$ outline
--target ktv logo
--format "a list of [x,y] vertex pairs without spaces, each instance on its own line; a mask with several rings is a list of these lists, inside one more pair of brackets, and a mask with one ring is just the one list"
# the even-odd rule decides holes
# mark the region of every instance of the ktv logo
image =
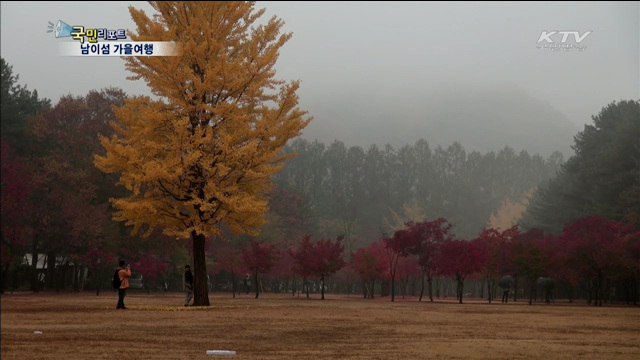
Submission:
[[[537,48],[545,50],[557,51],[561,50],[568,51],[576,50],[581,51],[585,50],[586,46],[582,42],[594,31],[587,31],[582,34],[578,31],[542,31],[537,42]],[[572,42],[569,41],[571,38]]]

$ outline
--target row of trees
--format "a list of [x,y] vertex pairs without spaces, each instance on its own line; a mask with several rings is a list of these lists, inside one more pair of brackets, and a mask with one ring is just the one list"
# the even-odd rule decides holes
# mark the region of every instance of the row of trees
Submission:
[[[179,266],[187,261],[187,250],[170,238],[156,232],[153,238],[130,237],[124,224],[112,222],[109,198],[127,192],[116,186],[117,177],[102,173],[93,166],[93,154],[99,151],[98,134],[114,133],[109,124],[116,119],[111,106],[122,106],[127,96],[121,89],[107,89],[91,92],[85,96],[63,96],[53,108],[48,100],[39,99],[37,93],[17,84],[18,76],[13,75],[12,67],[2,59],[2,250],[2,291],[9,285],[15,287],[25,280],[29,282],[31,289],[38,290],[42,285],[37,276],[44,276],[44,286],[51,289],[59,289],[71,286],[76,289],[83,287],[80,271],[87,267],[98,292],[119,258],[126,259],[133,264],[134,270],[142,274],[151,286],[177,274]],[[46,264],[46,272],[36,268],[39,261]],[[30,254],[29,265],[25,264],[25,254]]]
[[[431,300],[433,279],[450,276],[460,284],[458,294],[461,301],[463,280],[471,276],[485,280],[488,294],[494,294],[497,277],[511,273],[533,285],[537,276],[553,276],[570,288],[584,288],[588,296],[601,304],[604,291],[617,281],[633,300],[637,296],[638,262],[638,237],[622,222],[587,216],[570,227],[531,226],[523,235],[513,228],[500,232],[497,225],[503,217],[502,228],[508,228],[516,219],[505,204],[496,211],[498,198],[516,197],[559,165],[559,156],[545,160],[522,153],[517,158],[507,147],[497,155],[473,153],[464,158],[459,174],[443,164],[452,164],[453,153],[465,154],[459,143],[432,153],[424,140],[396,151],[389,146],[382,152],[373,145],[366,153],[356,146],[347,150],[338,140],[326,149],[323,144],[297,139],[284,152],[301,151],[275,178],[278,185],[269,194],[268,220],[259,239],[236,237],[210,242],[208,252],[214,275],[224,270],[234,274],[252,273],[257,285],[259,273],[274,278],[320,278],[324,297],[324,278],[349,264],[350,277],[360,276],[363,295],[373,298],[375,284],[407,280],[409,276],[424,276]],[[65,288],[65,274],[56,274],[56,268],[79,270],[69,264],[86,266],[97,281],[96,290],[118,257],[130,259],[147,280],[165,281],[176,274],[193,249],[181,247],[174,239],[157,232],[150,238],[130,237],[125,226],[109,221],[108,198],[127,193],[115,186],[116,178],[92,167],[92,156],[99,150],[94,138],[99,134],[112,134],[113,106],[121,106],[127,97],[119,88],[94,91],[83,97],[64,96],[54,107],[17,83],[10,66],[3,61],[3,118],[23,120],[3,123],[2,156],[2,281],[4,289],[9,273],[17,274],[25,253],[45,254],[49,266],[46,287]],[[483,231],[473,242],[454,240],[451,223],[443,218],[425,223],[425,211],[440,213],[438,205],[453,203],[452,196],[436,195],[435,188],[451,195],[455,181],[476,168],[471,182],[490,205],[493,228]],[[600,192],[619,193],[620,202],[611,202],[608,196],[591,196],[589,209],[568,203],[575,198],[541,186],[525,219],[548,219],[556,209],[574,209],[573,217],[608,206],[610,218],[634,223],[634,180],[627,168],[614,183],[589,185]],[[621,140],[612,135],[605,149],[615,149],[629,139],[636,101],[610,105],[597,117],[598,131],[588,130],[592,137],[603,138],[600,132],[614,130]],[[559,183],[573,171],[574,183],[594,182],[574,166],[562,166],[560,174],[549,183]],[[581,141],[576,144],[577,155],[569,160],[568,165],[586,161],[580,159],[602,143]],[[523,185],[506,176],[479,176],[486,168],[501,169],[500,165],[527,180]],[[384,211],[375,189],[389,189],[394,208]],[[347,234],[332,244],[327,233]],[[553,195],[565,202],[561,207],[547,200]],[[33,260],[31,286],[38,289]],[[357,215],[368,213],[370,222],[358,221]],[[619,156],[638,159],[633,151]],[[587,257],[592,253],[602,254],[597,261]],[[385,164],[403,171],[388,171]],[[589,228],[590,223],[599,224],[601,229]],[[413,198],[415,208],[405,206]],[[377,243],[364,240],[383,237]],[[81,286],[72,275],[74,288]],[[312,242],[311,236],[325,239]],[[393,299],[396,286],[390,286]],[[577,139],[589,137],[581,132]],[[613,155],[598,155],[609,160]],[[608,204],[599,206],[598,198]],[[411,217],[416,221],[403,225]],[[411,244],[419,239],[431,239]]]
[[590,216],[568,223],[558,235],[546,233],[536,228],[523,232],[516,226],[503,230],[492,228],[485,229],[470,241],[456,239],[451,224],[444,218],[428,221],[406,223],[404,228],[365,247],[357,249],[346,262],[342,235],[335,240],[323,239],[313,243],[307,235],[287,249],[279,249],[276,245],[251,241],[234,263],[228,261],[229,243],[216,244],[217,253],[227,260],[226,266],[216,270],[247,271],[253,274],[256,287],[256,299],[260,291],[260,274],[268,277],[272,283],[281,284],[289,280],[293,292],[295,277],[303,279],[303,285],[310,278],[320,279],[321,298],[324,299],[325,277],[338,272],[339,281],[345,283],[358,277],[364,298],[374,298],[376,283],[382,288],[388,283],[392,302],[395,298],[396,281],[400,281],[403,289],[411,278],[420,280],[419,300],[422,300],[426,287],[429,299],[433,301],[433,283],[435,279],[450,278],[456,283],[456,298],[462,303],[466,278],[480,281],[486,288],[487,301],[491,303],[496,293],[499,280],[506,275],[514,279],[514,300],[518,293],[519,280],[527,290],[530,305],[536,293],[537,284],[541,278],[552,278],[557,287],[562,289],[571,302],[577,292],[585,293],[589,304],[602,306],[603,301],[615,299],[638,304],[638,277],[640,273],[640,225],[629,219],[623,222],[612,221],[600,216]]
[[[457,236],[473,241],[455,240],[452,223],[443,218],[425,223],[424,208],[437,209],[438,205],[450,203],[450,196],[441,203],[436,195],[429,195],[423,206],[407,207],[401,216],[393,210],[391,222],[382,215],[367,227],[379,230],[381,240],[347,249],[350,272],[360,275],[364,295],[372,298],[374,285],[389,281],[392,300],[396,289],[395,278],[406,282],[411,277],[426,278],[431,300],[433,279],[444,276],[456,280],[458,297],[461,302],[464,280],[469,278],[480,279],[487,287],[488,300],[492,301],[497,279],[508,274],[525,282],[531,302],[538,279],[551,277],[569,299],[581,292],[589,301],[602,306],[603,299],[618,298],[637,303],[640,277],[640,147],[638,141],[640,130],[640,101],[622,101],[607,105],[594,119],[594,125],[588,125],[577,136],[573,148],[576,152],[555,176],[534,187],[532,205],[510,202],[508,197],[526,190],[526,185],[509,193],[505,189],[513,189],[519,185],[510,183],[492,191],[501,193],[505,200],[500,207],[489,216],[490,227],[471,237],[455,226]],[[341,142],[336,142],[327,150],[320,144],[299,140],[291,145],[300,150],[301,156],[293,160],[276,177],[281,187],[290,189],[291,193],[281,190],[270,198],[275,206],[281,197],[294,207],[302,209],[297,216],[280,210],[288,232],[281,233],[281,237],[291,238],[296,225],[306,231],[313,228],[304,214],[314,214],[319,218],[332,216],[343,220],[343,233],[349,234],[355,218],[349,218],[348,214],[358,213],[353,194],[365,194],[363,212],[374,210],[377,198],[370,184],[372,179],[383,179],[377,186],[393,190],[393,198],[402,198],[402,192],[418,194],[424,181],[414,174],[431,173],[431,180],[453,173],[435,165],[450,162],[434,160],[455,152],[438,148],[420,168],[415,160],[420,148],[428,150],[428,144],[419,140],[414,147],[406,146],[397,154],[389,146],[387,156],[379,159],[414,159],[402,162],[413,171],[390,172],[383,161],[371,161],[378,148],[373,146],[364,158],[353,154],[364,154],[357,146],[345,152]],[[522,160],[506,168],[532,179],[544,169]],[[451,184],[444,181],[431,181],[427,191],[432,191]],[[491,188],[479,175],[470,182],[482,189]],[[393,176],[362,176],[364,167],[364,174],[385,173]],[[349,163],[340,171],[335,168],[334,163]],[[344,154],[342,161],[336,160],[335,153]],[[508,179],[510,171],[497,172]],[[529,169],[517,168],[518,163],[528,165]],[[412,217],[420,220],[401,224]],[[423,197],[413,195],[418,202]],[[415,176],[404,177],[408,172]],[[520,227],[510,227],[518,222]]]
[[621,220],[630,214],[640,214],[640,100],[624,100],[609,104],[602,109],[600,113],[593,117],[593,124],[585,125],[584,129],[575,136],[574,150],[576,154],[569,158],[557,175],[542,182],[534,193],[527,211],[522,221],[523,225],[530,228],[537,227],[549,232],[558,233],[566,223],[582,217],[597,214],[613,220]]
[[[73,288],[83,287],[78,277],[56,273],[56,267],[78,272],[81,265],[89,268],[92,275],[106,274],[117,258],[127,258],[146,279],[162,281],[176,277],[182,264],[188,262],[192,246],[185,247],[157,229],[150,238],[129,235],[130,227],[110,221],[113,209],[109,206],[109,198],[126,196],[130,191],[117,186],[117,176],[99,171],[93,164],[93,155],[102,151],[97,136],[113,137],[114,131],[110,124],[118,121],[112,107],[121,107],[128,97],[122,90],[114,88],[91,92],[85,96],[63,96],[55,106],[18,84],[11,67],[2,59],[3,96],[3,120],[2,145],[2,233],[3,238],[2,287],[8,285],[8,274],[28,273],[32,289],[38,290],[36,261],[31,261],[31,270],[21,269],[24,255],[30,253],[33,259],[45,258],[47,263],[46,287],[60,289],[70,285],[66,279],[73,278]],[[404,217],[416,218],[424,213],[440,213],[436,204],[441,204],[453,218],[480,228],[486,225],[488,214],[499,205],[498,199],[511,194],[516,199],[523,190],[534,186],[536,177],[546,178],[558,166],[559,156],[546,161],[537,156],[530,157],[525,151],[517,157],[508,147],[498,154],[466,154],[460,144],[454,144],[447,150],[439,148],[432,154],[427,143],[420,141],[397,152],[388,146],[383,152],[372,146],[366,153],[356,146],[347,150],[339,141],[313,156],[308,149],[325,149],[324,144],[297,139],[284,150],[285,157],[297,150],[300,156],[289,161],[275,178],[276,186],[269,193],[269,210],[259,239],[270,243],[286,242],[290,245],[305,234],[329,239],[344,233],[348,252],[401,225]],[[492,175],[481,176],[482,163],[502,173],[509,169],[530,172],[523,178]],[[486,179],[486,183],[473,185],[469,176]],[[477,194],[466,198],[459,194],[473,189]],[[466,191],[455,184],[472,184]],[[461,160],[456,170],[448,165]],[[231,237],[243,245],[249,241]],[[352,154],[341,159],[337,154]],[[414,207],[405,210],[410,201]]]
[[496,153],[466,152],[461,144],[455,143],[445,148],[439,146],[432,150],[425,139],[395,150],[390,144],[382,149],[374,145],[365,150],[358,146],[348,147],[339,140],[329,145],[297,139],[285,148],[285,152],[298,154],[296,158],[289,160],[282,170],[273,177],[277,186],[300,197],[301,201],[299,211],[302,217],[302,232],[331,238],[344,233],[346,246],[352,251],[351,244],[357,238],[371,239],[381,235],[380,226],[385,231],[392,230],[385,226],[385,220],[393,219],[393,213],[402,214],[406,207],[417,209],[424,215],[447,218],[456,228],[456,232],[462,237],[472,237],[488,224],[490,216],[498,210],[507,199],[515,204],[521,202],[524,195],[543,181],[555,176],[563,161],[562,155],[556,152],[546,159],[523,151],[517,154],[508,146]]
[[[48,103],[17,84],[10,67],[3,61],[3,82],[12,84],[2,98],[19,105],[2,107],[8,119],[25,117],[8,128],[2,139],[2,275],[4,289],[11,266],[15,275],[25,253],[45,254],[49,267],[46,284],[49,288],[63,288],[65,276],[54,271],[62,265],[76,264],[88,267],[96,280],[103,279],[118,257],[130,259],[147,280],[163,281],[176,276],[181,264],[188,261],[189,246],[185,250],[173,239],[156,232],[151,239],[130,237],[125,226],[109,221],[108,198],[126,192],[114,186],[116,179],[111,175],[101,173],[92,166],[92,154],[98,151],[95,136],[113,133],[108,124],[115,119],[111,107],[122,105],[127,96],[119,89],[107,89],[80,97],[64,96],[54,108],[47,108]],[[290,161],[276,177],[277,185],[269,194],[268,222],[262,229],[261,242],[230,236],[231,243],[216,242],[209,248],[210,262],[214,267],[213,275],[224,269],[239,274],[252,273],[258,285],[257,275],[275,270],[293,280],[295,275],[321,278],[338,270],[342,261],[348,262],[354,274],[360,275],[363,292],[372,298],[374,284],[396,279],[407,279],[408,274],[416,274],[409,264],[416,263],[426,278],[429,297],[433,298],[431,284],[437,276],[449,276],[463,282],[469,271],[453,271],[450,263],[439,263],[438,272],[430,256],[419,257],[419,251],[436,251],[432,248],[395,251],[395,260],[389,259],[388,246],[397,249],[410,232],[445,243],[440,253],[452,253],[445,259],[456,259],[466,245],[461,242],[442,242],[451,236],[451,223],[442,218],[435,222],[424,222],[424,209],[382,211],[366,226],[370,232],[351,231],[352,238],[361,238],[360,244],[340,240],[340,246],[348,246],[344,254],[331,260],[334,270],[310,270],[311,263],[329,261],[321,255],[327,250],[309,249],[329,240],[312,243],[310,233],[317,238],[332,233],[348,233],[340,215],[349,213],[338,207],[348,204],[354,213],[373,211],[378,203],[373,188],[388,188],[394,191],[392,198],[401,197],[401,192],[418,193],[425,180],[416,174],[431,174],[430,194],[437,185],[450,186],[456,182],[443,180],[445,175],[456,173],[434,165],[451,163],[447,158],[459,144],[430,153],[427,142],[420,141],[397,152],[390,147],[376,160],[373,154],[382,154],[373,145],[366,154],[356,146],[343,153],[352,155],[340,160],[328,161],[344,144],[334,142],[327,151],[318,151],[316,159],[310,156],[309,149],[324,149],[324,144],[296,140],[286,150],[301,149],[300,157]],[[495,161],[520,173],[529,171],[528,181],[559,166],[557,158],[544,161],[537,156],[529,157],[524,153],[507,161],[510,151],[507,147],[496,156],[472,153],[463,164],[473,164],[474,157],[488,164]],[[613,277],[605,274],[598,281],[573,274],[565,282],[572,286],[591,287],[588,294],[625,275],[632,294],[634,284],[628,266]],[[549,265],[539,276],[561,273],[566,263],[558,260],[556,247],[547,245],[554,235],[537,234],[552,260],[536,262]],[[484,191],[488,183],[476,187],[496,198],[520,193],[532,184],[506,183],[490,191]],[[484,270],[489,295],[499,274],[509,273],[516,274],[515,265],[494,264],[495,271]],[[240,249],[247,244],[273,251],[280,248],[281,260],[257,252],[245,254]],[[637,239],[629,237],[625,246],[615,245],[625,259],[637,253]],[[385,158],[400,168],[414,169],[396,174],[374,164],[385,164]],[[391,175],[388,179],[378,175],[379,182],[367,181],[366,170]],[[471,266],[488,250],[477,253],[459,263]],[[480,236],[515,238],[492,229]],[[301,237],[306,242],[299,254],[289,252]],[[330,166],[350,159],[354,161],[341,172]],[[614,107],[610,106],[597,119],[610,120]],[[35,290],[38,286],[33,261],[30,282]],[[419,149],[430,159],[418,167]],[[334,190],[350,181],[351,186],[340,189],[341,196],[333,196]],[[423,199],[422,206],[436,211],[436,205]],[[367,243],[365,238],[382,237],[388,240]],[[402,223],[412,216],[416,222],[405,228]],[[503,203],[504,217],[515,220]],[[351,189],[362,196],[359,200],[345,189]],[[552,211],[548,208],[537,211],[544,215]],[[496,216],[501,211],[494,211],[493,223],[497,224]],[[627,197],[625,204],[637,205]],[[564,167],[558,179],[568,172]],[[598,247],[603,238],[591,244]],[[481,183],[483,176],[472,178]],[[495,178],[503,182],[509,176]],[[407,187],[400,187],[400,182],[407,182]],[[71,285],[77,288],[82,285],[75,282]],[[22,131],[13,129],[22,124]],[[314,162],[326,165],[313,167]],[[619,106],[630,106],[627,101]],[[362,208],[353,207],[359,202]]]
[[536,228],[521,233],[517,226],[502,231],[492,228],[486,229],[470,242],[441,236],[449,229],[441,225],[444,220],[416,224],[408,223],[406,229],[396,232],[392,238],[385,240],[386,246],[391,248],[396,259],[415,255],[428,281],[436,274],[453,278],[457,281],[457,297],[461,303],[464,280],[470,276],[480,277],[487,286],[488,301],[491,302],[497,282],[503,275],[512,275],[516,280],[523,277],[530,288],[530,304],[538,278],[551,277],[569,287],[569,299],[573,298],[571,288],[583,287],[587,291],[589,302],[593,299],[597,305],[602,305],[603,293],[614,283],[622,284],[618,290],[624,292],[627,301],[637,302],[638,254],[639,229],[638,224],[610,221],[598,215],[579,219],[566,225],[560,235],[547,234]]

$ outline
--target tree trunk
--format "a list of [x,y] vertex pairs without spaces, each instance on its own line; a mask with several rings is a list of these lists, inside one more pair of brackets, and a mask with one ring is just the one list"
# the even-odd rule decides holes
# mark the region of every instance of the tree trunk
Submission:
[[96,296],[99,296],[100,292],[102,289],[103,280],[104,276],[104,268],[102,267],[98,270],[96,270],[97,284],[97,289],[96,287],[97,293],[96,291]]
[[79,290],[79,286],[80,270],[78,265],[74,263],[73,267],[72,268],[73,279],[72,283],[72,287],[74,291],[78,291]]
[[629,305],[630,303],[630,287],[631,283],[627,280],[625,280],[624,283],[624,287],[625,301],[626,305]]
[[193,250],[194,272],[194,289],[193,306],[210,306],[208,294],[208,287],[206,263],[205,244],[205,238],[204,234],[199,234],[192,230]]
[[[375,298],[375,284],[376,280],[374,277],[371,281],[370,292],[370,298],[373,299]],[[379,282],[382,283],[382,281]]]
[[572,303],[573,301],[573,287],[570,283],[568,286],[568,291],[569,303]]
[[8,278],[8,274],[10,265],[10,263],[7,263],[2,265],[1,283],[0,288],[0,293],[4,294],[6,287],[6,283]]
[[235,273],[232,267],[231,271],[232,281],[232,295],[234,299],[236,296],[236,286]]
[[490,277],[488,277],[487,280],[487,286],[488,300],[489,304],[491,304],[493,295],[492,292],[492,282]]
[[464,278],[459,276],[458,278],[458,282],[459,304],[462,304],[463,302],[463,298],[464,282]]
[[535,286],[536,288],[535,280],[531,280],[531,279],[529,280],[531,284],[530,287],[529,301],[529,305],[532,305],[533,299],[535,292]]
[[421,301],[424,293],[424,282],[425,284],[424,277],[425,277],[424,272],[422,272],[421,281],[421,287],[420,292],[419,301]]
[[321,300],[325,300],[324,293],[325,279],[323,273],[321,276]]
[[31,291],[37,292],[40,290],[38,278],[37,266],[38,260],[38,237],[39,236],[35,235],[32,243],[31,274]]
[[257,299],[259,298],[260,288],[258,281],[258,273],[256,272],[254,272],[254,276],[255,290],[255,299]]
[[[433,280],[432,276],[429,275],[427,279],[428,281],[428,293],[430,300],[430,302],[433,302],[433,297],[432,284]],[[438,290],[438,294],[439,296],[439,292]]]
[[66,289],[67,287],[67,278],[69,267],[69,262],[71,262],[67,259],[63,265],[61,274],[59,274],[59,277],[58,286],[56,290],[58,291],[61,289]]
[[517,300],[517,292],[518,288],[517,284],[517,278],[518,280],[517,276],[514,276],[514,297],[513,301],[516,302]]
[[389,283],[390,283],[388,279],[383,279],[385,280],[381,280],[380,297],[384,297],[389,295]]
[[55,253],[51,252],[47,253],[47,272],[45,278],[45,280],[47,288],[52,289],[56,288],[56,257]]
[[407,292],[406,289],[407,289],[407,285],[409,278],[408,276],[403,279],[399,280],[402,282],[400,284],[402,288],[402,297],[404,300]]
[[411,296],[415,296],[415,293],[417,280],[415,276],[411,276]]
[[601,307],[602,306],[603,296],[603,278],[600,270],[598,272],[597,288],[596,305]]
[[391,277],[391,302],[394,302],[395,294],[395,275],[394,273]]
[[626,304],[628,304],[632,303],[633,305],[637,305],[638,293],[637,280],[633,277],[629,277],[625,282],[625,284]]
[[368,295],[367,297],[371,299],[374,299],[374,297],[375,283],[375,279],[376,278],[372,279],[370,285],[366,282],[365,281],[366,290]]
[[17,287],[18,283],[18,271],[12,271],[11,290],[11,294],[13,294]]
[[60,266],[56,267],[53,273],[53,280],[55,291],[58,292],[60,291],[62,280],[61,278],[64,271],[65,264],[60,264]]

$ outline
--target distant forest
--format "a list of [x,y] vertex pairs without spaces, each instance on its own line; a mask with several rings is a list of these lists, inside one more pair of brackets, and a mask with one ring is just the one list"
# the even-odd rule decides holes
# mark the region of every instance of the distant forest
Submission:
[[498,212],[504,202],[518,203],[540,183],[555,176],[564,161],[559,151],[546,158],[523,151],[516,153],[508,146],[496,153],[466,152],[463,146],[456,142],[445,148],[439,146],[432,150],[424,139],[395,150],[390,144],[383,148],[373,145],[366,150],[358,146],[348,146],[338,140],[328,145],[298,139],[285,148],[285,153],[297,153],[275,177],[274,181],[278,188],[293,193],[300,198],[296,206],[302,232],[327,237],[343,234],[356,247],[367,245],[394,231],[385,222],[392,226],[395,216],[406,217],[447,218],[453,225],[456,236],[468,239],[474,237],[489,224],[491,215]]

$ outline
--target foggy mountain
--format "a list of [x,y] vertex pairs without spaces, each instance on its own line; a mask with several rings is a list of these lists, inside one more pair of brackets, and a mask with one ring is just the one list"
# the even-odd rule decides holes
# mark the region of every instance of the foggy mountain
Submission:
[[557,150],[563,153],[566,160],[573,152],[570,147],[574,137],[581,129],[548,103],[533,97],[522,90],[514,87],[491,88],[467,87],[462,90],[446,90],[430,93],[405,93],[394,91],[367,96],[354,91],[354,97],[337,99],[329,95],[313,95],[314,104],[303,102],[310,97],[302,97],[301,106],[315,118],[305,130],[302,137],[311,141],[316,139],[328,145],[336,139],[342,141],[348,146],[358,145],[366,149],[373,144],[380,146],[390,144],[396,149],[407,144],[412,144],[420,138],[427,140],[432,150],[439,145],[446,147],[456,141],[460,142],[468,153],[475,150],[480,152],[497,151],[508,145],[517,152],[527,150],[530,155],[538,153],[545,157]]

